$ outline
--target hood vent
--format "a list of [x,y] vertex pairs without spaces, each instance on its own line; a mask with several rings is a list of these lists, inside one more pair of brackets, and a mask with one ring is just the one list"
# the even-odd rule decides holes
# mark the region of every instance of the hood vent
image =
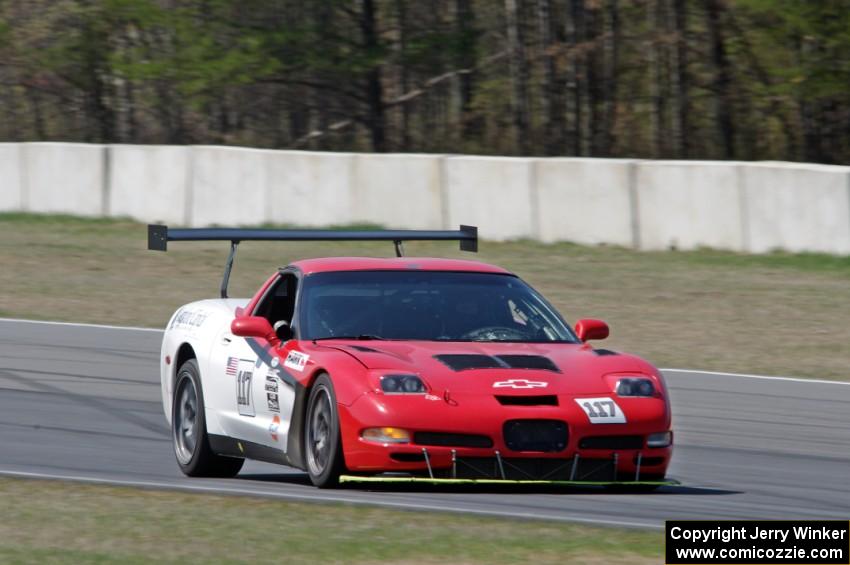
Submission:
[[560,372],[558,368],[549,358],[537,355],[524,355],[520,354],[492,356],[477,354],[442,354],[434,357],[454,371],[461,371],[473,369],[520,369],[543,370],[555,372]]
[[615,356],[620,354],[618,352],[606,349],[594,349],[593,352],[598,356]]
[[496,358],[485,355],[475,354],[444,354],[442,355],[436,355],[435,358],[450,368],[455,371],[460,371],[472,369],[505,368]]
[[528,369],[545,370],[555,372],[560,372],[557,366],[548,358],[536,355],[501,355],[496,358],[510,368],[517,369]]

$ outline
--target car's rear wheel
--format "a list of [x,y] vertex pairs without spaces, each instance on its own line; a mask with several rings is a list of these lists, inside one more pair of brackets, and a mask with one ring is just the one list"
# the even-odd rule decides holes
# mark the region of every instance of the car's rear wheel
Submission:
[[198,366],[195,359],[190,359],[181,366],[178,372],[172,406],[172,431],[174,451],[181,471],[187,476],[224,477],[236,476],[244,463],[244,459],[219,456],[211,450],[206,430],[203,394]]
[[332,382],[327,374],[322,374],[316,380],[310,392],[306,416],[304,439],[307,471],[313,484],[321,488],[326,488],[336,486],[344,469],[344,459],[342,451],[337,404]]

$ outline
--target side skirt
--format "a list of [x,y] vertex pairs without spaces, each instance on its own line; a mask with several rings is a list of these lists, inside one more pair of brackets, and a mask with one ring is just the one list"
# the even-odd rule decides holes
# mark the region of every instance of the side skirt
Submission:
[[228,436],[208,434],[210,447],[216,454],[231,457],[244,458],[281,465],[293,466],[284,451],[267,446],[243,440],[232,438]]

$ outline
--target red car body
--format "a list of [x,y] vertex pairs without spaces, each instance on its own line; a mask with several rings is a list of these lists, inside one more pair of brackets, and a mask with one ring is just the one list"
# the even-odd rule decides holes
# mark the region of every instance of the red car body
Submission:
[[[564,476],[576,459],[592,479],[635,479],[640,455],[640,478],[664,478],[672,453],[672,446],[648,447],[646,437],[671,430],[670,402],[662,374],[654,366],[636,356],[595,349],[589,344],[403,341],[332,339],[317,341],[291,339],[283,344],[261,337],[258,342],[282,363],[292,350],[310,355],[304,371],[290,374],[307,391],[317,376],[324,373],[331,377],[336,395],[345,468],[353,473],[409,472],[448,471],[457,460],[479,460],[498,479],[497,468],[492,466],[496,453],[513,467],[519,458],[535,462],[544,459],[564,463]],[[498,267],[474,261],[421,258],[328,258],[297,261],[290,266],[304,277],[317,273],[345,271],[402,271],[417,270],[511,274]],[[557,452],[515,451],[506,444],[502,433],[506,420],[553,420],[565,422],[569,430],[567,444]],[[470,435],[491,438],[492,447],[472,447],[426,443],[379,443],[362,438],[363,429],[389,426],[409,431],[413,439],[421,434]],[[492,356],[507,355],[534,356],[550,359],[558,371],[494,367],[453,370],[436,357],[451,354]],[[430,389],[426,395],[387,395],[378,387],[378,376],[392,371],[422,375]],[[627,418],[625,423],[593,424],[576,399],[613,396]],[[655,394],[648,398],[617,397],[613,388],[619,377],[645,376],[655,383]],[[234,327],[248,320],[278,273],[268,280],[244,309],[238,310]],[[513,478],[543,478],[518,469]],[[515,387],[494,388],[495,383],[516,380]],[[545,387],[522,388],[528,383],[545,383]],[[611,438],[592,443],[589,438]],[[603,473],[593,473],[594,462]],[[615,470],[606,464],[615,460]],[[289,460],[301,467],[304,462]]]

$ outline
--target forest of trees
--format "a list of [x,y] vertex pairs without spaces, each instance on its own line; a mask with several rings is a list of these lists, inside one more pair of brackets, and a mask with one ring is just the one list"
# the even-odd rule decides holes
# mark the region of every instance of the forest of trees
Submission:
[[325,150],[747,160],[772,159],[850,164],[850,1],[841,0],[0,0],[0,141],[62,140],[105,143],[218,144]]

